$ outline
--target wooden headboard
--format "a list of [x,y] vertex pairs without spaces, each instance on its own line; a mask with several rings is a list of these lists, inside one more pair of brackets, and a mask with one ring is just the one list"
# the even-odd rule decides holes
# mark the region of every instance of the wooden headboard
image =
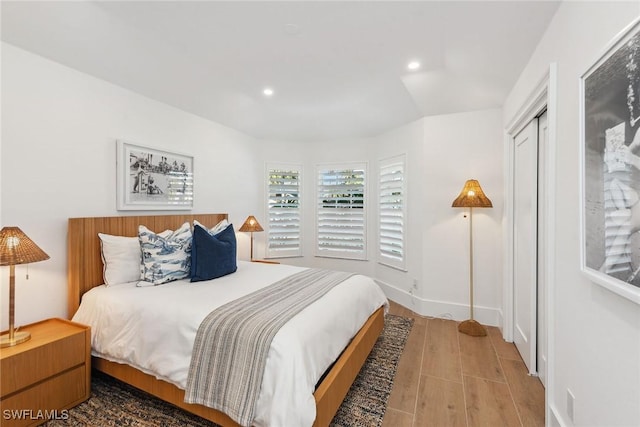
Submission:
[[193,222],[194,218],[207,227],[212,227],[222,220],[228,218],[228,214],[189,214],[187,215],[132,216],[107,217],[69,218],[68,223],[68,317],[70,318],[74,315],[78,308],[83,294],[94,287],[103,284],[103,268],[100,251],[100,243],[97,233],[135,237],[138,233],[138,226],[143,225],[157,233],[169,229],[176,229],[185,222]]

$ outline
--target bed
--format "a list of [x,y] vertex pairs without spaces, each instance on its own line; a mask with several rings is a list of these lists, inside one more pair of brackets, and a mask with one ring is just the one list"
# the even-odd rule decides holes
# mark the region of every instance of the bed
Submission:
[[[160,231],[167,229],[175,229],[185,222],[198,221],[207,227],[211,227],[227,217],[226,214],[201,214],[193,215],[133,216],[119,217],[69,218],[68,231],[68,312],[70,319],[77,312],[83,295],[93,289],[103,285],[103,274],[98,233],[125,236],[136,236],[140,224],[146,225],[149,229]],[[384,322],[384,307],[380,306],[368,317],[329,369],[324,373],[313,394],[316,412],[314,426],[325,426],[329,424],[382,330]],[[224,413],[202,405],[184,403],[185,390],[171,380],[151,371],[121,363],[109,357],[92,357],[92,363],[94,368],[132,385],[199,416],[224,426],[235,426],[239,425]],[[245,265],[239,263],[243,271],[252,269],[253,264]],[[263,268],[277,268],[281,267],[265,264],[255,264]],[[170,288],[166,287],[166,292],[170,292]]]

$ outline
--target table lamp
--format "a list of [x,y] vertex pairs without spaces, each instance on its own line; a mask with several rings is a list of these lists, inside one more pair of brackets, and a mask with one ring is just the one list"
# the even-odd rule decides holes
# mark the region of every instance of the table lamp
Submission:
[[41,249],[25,234],[17,227],[4,227],[0,232],[0,266],[10,266],[9,299],[9,332],[0,336],[0,347],[7,347],[16,345],[24,342],[30,340],[30,333],[25,331],[16,332],[14,324],[15,316],[14,306],[15,302],[15,265],[20,264],[32,263],[49,259],[49,256]]
[[456,199],[452,202],[452,207],[469,207],[469,272],[470,294],[470,319],[462,322],[458,325],[458,330],[463,333],[473,336],[486,336],[487,332],[481,324],[474,320],[473,311],[473,239],[472,212],[474,207],[479,208],[485,208],[492,207],[492,202],[484,193],[478,181],[473,179],[467,180],[462,190]]
[[250,259],[253,260],[253,232],[262,232],[263,229],[254,216],[249,216],[243,224],[238,231],[243,232],[250,232],[251,234],[250,254]]

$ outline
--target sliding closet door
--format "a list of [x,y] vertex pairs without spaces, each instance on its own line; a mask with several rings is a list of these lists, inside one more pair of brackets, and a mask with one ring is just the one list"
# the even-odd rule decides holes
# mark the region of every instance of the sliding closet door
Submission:
[[536,367],[539,379],[545,387],[546,385],[547,359],[547,343],[546,306],[548,287],[546,276],[547,267],[545,253],[549,244],[546,240],[548,227],[546,212],[548,212],[549,202],[548,192],[545,179],[548,173],[548,164],[547,159],[549,158],[548,147],[548,124],[546,110],[538,119],[538,219],[537,223],[538,239],[537,257],[538,261],[537,270],[537,362]]
[[530,373],[535,374],[536,370],[537,266],[537,219],[538,215],[537,204],[538,150],[538,120],[536,118],[514,138],[514,243],[514,341]]

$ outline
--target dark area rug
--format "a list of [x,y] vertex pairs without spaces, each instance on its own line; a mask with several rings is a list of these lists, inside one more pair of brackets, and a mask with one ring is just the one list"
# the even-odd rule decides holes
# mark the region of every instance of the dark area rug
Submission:
[[413,319],[392,315],[386,315],[384,329],[337,412],[331,424],[332,427],[381,427],[399,361],[413,324]]
[[[171,426],[212,427],[214,424],[162,401],[146,393],[103,374],[94,371],[92,378],[92,391],[90,399],[70,410],[68,419],[47,422],[46,426],[156,426],[160,427]],[[386,315],[384,329],[332,422],[332,426],[350,427],[355,426],[368,427],[381,426],[399,360],[414,320],[399,316]]]

